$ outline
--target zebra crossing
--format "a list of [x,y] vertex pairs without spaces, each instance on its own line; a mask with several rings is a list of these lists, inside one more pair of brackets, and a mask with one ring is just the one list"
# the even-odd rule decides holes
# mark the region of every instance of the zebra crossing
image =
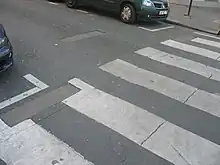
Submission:
[[[159,116],[146,109],[140,107],[120,98],[110,94],[89,84],[78,78],[74,78],[68,82],[74,86],[80,89],[80,91],[62,101],[62,103],[93,120],[102,125],[118,133],[136,144],[175,165],[218,165],[220,161],[220,145],[193,132]],[[8,127],[4,122],[0,120],[0,157],[7,162],[18,165],[35,164],[37,165],[42,164],[72,164],[83,165],[96,164],[91,161],[84,158],[81,154],[74,150],[74,146],[70,146],[42,128],[31,120],[26,120],[13,127]],[[139,86],[160,94],[187,106],[192,107],[207,114],[215,117],[220,121],[220,95],[216,93],[212,93],[158,73],[153,72],[125,60],[121,59],[116,59],[98,67],[102,72],[106,73],[130,83],[135,86]],[[220,84],[220,69],[186,58],[181,57],[174,53],[171,54],[153,47],[147,47],[134,51],[138,58],[141,57],[186,71],[200,76],[210,81],[215,81]],[[202,35],[192,39],[190,44],[185,43],[173,40],[167,40],[159,43],[171,49],[177,49],[188,53],[192,55],[198,55],[218,62],[220,57],[220,53],[207,48],[203,48],[202,45],[206,45],[211,47],[220,48],[220,44],[217,40],[206,35]],[[201,47],[193,45],[193,43],[201,44]],[[203,121],[207,123],[212,121]]]

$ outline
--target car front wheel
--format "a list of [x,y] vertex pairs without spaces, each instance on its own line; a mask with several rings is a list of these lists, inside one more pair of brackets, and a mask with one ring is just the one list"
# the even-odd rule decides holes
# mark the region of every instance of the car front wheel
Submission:
[[76,8],[77,6],[77,0],[65,0],[65,4],[66,2],[67,7],[72,8]]
[[134,5],[129,4],[126,4],[122,5],[120,12],[120,18],[122,22],[130,24],[134,24],[136,20],[136,12],[133,6]]

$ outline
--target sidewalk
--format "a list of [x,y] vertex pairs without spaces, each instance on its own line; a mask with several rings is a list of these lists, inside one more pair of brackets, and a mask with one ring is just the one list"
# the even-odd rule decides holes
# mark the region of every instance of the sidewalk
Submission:
[[220,8],[199,7],[192,7],[190,16],[184,16],[185,12],[186,14],[188,10],[188,6],[181,5],[175,4],[171,4],[170,6],[171,10],[170,14],[167,20],[167,22],[172,23],[170,24],[175,24],[193,29],[205,32],[211,33],[217,35],[219,35],[220,31]]

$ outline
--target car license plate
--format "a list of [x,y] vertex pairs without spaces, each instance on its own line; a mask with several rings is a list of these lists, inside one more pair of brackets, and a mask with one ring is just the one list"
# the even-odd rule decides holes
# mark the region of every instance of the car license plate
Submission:
[[164,15],[168,14],[168,11],[161,11],[160,10],[159,15]]

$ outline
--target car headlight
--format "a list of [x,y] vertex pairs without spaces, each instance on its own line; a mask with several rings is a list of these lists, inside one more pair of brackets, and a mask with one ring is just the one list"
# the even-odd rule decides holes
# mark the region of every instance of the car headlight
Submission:
[[143,0],[143,4],[142,2],[143,6],[144,6],[151,7],[149,6],[154,6],[153,2],[150,0]]
[[2,48],[8,45],[8,41],[7,38],[2,38],[4,39],[0,39],[0,48]]

